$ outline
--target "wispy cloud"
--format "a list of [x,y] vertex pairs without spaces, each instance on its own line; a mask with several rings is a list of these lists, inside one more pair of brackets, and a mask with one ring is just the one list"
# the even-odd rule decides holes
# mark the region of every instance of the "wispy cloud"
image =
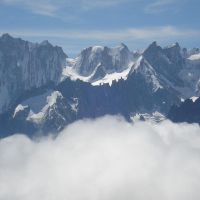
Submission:
[[[123,3],[126,2],[131,1],[129,0],[78,0],[79,5],[80,4],[82,9],[89,9],[102,7],[106,7],[115,6]],[[132,0],[134,1],[136,0]]]
[[177,28],[173,26],[164,26],[160,27],[152,27],[136,28],[132,28],[121,30],[88,30],[84,29],[70,30],[64,30],[58,29],[52,30],[36,30],[20,29],[16,30],[0,29],[0,34],[8,33],[15,37],[19,37],[30,41],[39,42],[48,39],[52,44],[61,46],[68,55],[69,56],[74,57],[84,48],[90,46],[97,45],[114,46],[122,42],[126,43],[132,50],[140,49],[140,50],[145,48],[153,41],[157,41],[161,45],[167,45],[175,42],[179,42],[183,45],[189,47],[193,47],[197,45],[196,42],[194,43],[191,41],[197,41],[200,36],[200,29],[187,29]]
[[58,2],[57,4],[52,2],[51,0],[41,0],[43,1],[36,0],[32,1],[28,0],[0,0],[0,4],[6,5],[9,6],[16,6],[20,8],[29,10],[34,13],[44,15],[52,16],[60,9],[61,3]]
[[157,27],[131,28],[123,30],[90,30],[92,31],[80,29],[82,30],[6,30],[8,31],[0,30],[0,34],[7,32],[15,36],[26,37],[46,37],[70,39],[91,40],[106,40],[104,41],[111,40],[115,40],[148,39],[155,40],[159,39],[172,38],[182,38],[199,37],[200,35],[200,30],[196,29],[186,29],[186,30],[172,26],[160,26],[162,27]]
[[178,11],[176,10],[180,9],[180,5],[186,2],[186,0],[181,0],[183,1],[177,0],[156,0],[149,4],[145,7],[145,12],[153,14],[154,13],[160,13],[168,11]]
[[84,12],[88,11],[92,9],[101,9],[101,8],[117,6],[121,4],[126,4],[124,3],[130,2],[134,5],[137,2],[143,2],[146,6],[140,9],[145,11],[144,12],[153,14],[154,13],[160,13],[166,11],[172,10],[174,11],[178,9],[180,9],[180,5],[189,0],[150,0],[147,2],[144,0],[56,0],[58,1],[52,0],[0,0],[0,5],[15,6],[19,8],[20,8],[31,11],[33,13],[42,15],[58,17],[62,14],[69,15],[71,16],[71,12],[75,11],[75,13],[80,12]]
[[51,0],[0,0],[0,4],[2,4],[10,6],[16,6],[25,9],[29,10],[34,13],[43,15],[52,16],[58,15],[60,11],[67,12],[71,9],[81,10],[84,11],[97,8],[101,8],[105,7],[114,6],[131,0],[108,0],[104,1],[100,0],[57,0],[59,1]]

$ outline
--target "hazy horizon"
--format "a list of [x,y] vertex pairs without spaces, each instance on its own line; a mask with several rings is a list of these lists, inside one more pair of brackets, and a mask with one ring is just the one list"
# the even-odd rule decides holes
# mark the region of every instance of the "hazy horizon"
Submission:
[[68,55],[74,57],[84,48],[88,46],[100,45],[115,46],[122,42],[128,45],[130,49],[143,49],[150,43],[155,40],[163,46],[171,43],[178,42],[182,44],[182,46],[190,48],[198,46],[200,31],[200,26],[198,20],[200,16],[199,10],[200,2],[196,0],[147,0],[111,0],[103,1],[97,0],[93,1],[89,0],[60,0],[55,2],[51,0],[34,1],[26,0],[0,0],[0,17],[7,20],[1,20],[0,25],[0,34],[6,32],[34,42],[39,42],[47,39],[55,45],[61,46]]

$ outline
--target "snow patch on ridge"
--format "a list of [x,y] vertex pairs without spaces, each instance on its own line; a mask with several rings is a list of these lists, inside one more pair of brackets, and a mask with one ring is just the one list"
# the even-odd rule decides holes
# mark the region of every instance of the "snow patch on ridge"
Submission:
[[187,59],[194,61],[197,60],[200,60],[200,53],[192,55]]
[[111,86],[113,81],[119,82],[118,81],[121,79],[126,80],[130,71],[131,71],[131,67],[130,66],[132,66],[132,65],[131,63],[129,67],[129,68],[128,68],[121,72],[115,72],[110,74],[106,74],[105,77],[104,77],[101,79],[97,81],[93,82],[92,83],[93,86],[101,85],[105,84],[109,84]]
[[164,121],[167,118],[164,115],[159,112],[155,111],[157,112],[149,113],[137,113],[131,117],[132,122],[143,121],[148,121],[152,123],[156,123]]
[[29,107],[27,105],[25,106],[21,104],[19,104],[15,109],[13,116],[14,119],[15,117],[19,112],[23,111],[27,108]]
[[37,113],[31,112],[27,119],[27,120],[34,121],[36,123],[41,123],[43,120],[47,111],[48,111],[48,108],[52,107],[56,102],[58,97],[62,97],[61,93],[57,91],[54,91],[54,92],[47,96],[46,99],[45,106]]
[[92,52],[96,53],[99,52],[103,51],[104,47],[102,46],[93,46],[92,48]]
[[82,76],[78,74],[72,66],[76,61],[76,59],[67,59],[67,61],[69,64],[69,66],[66,66],[63,70],[61,81],[68,77],[72,80],[74,81],[79,80],[86,82],[90,82],[93,86],[103,85],[104,84],[108,84],[111,86],[113,81],[118,81],[121,79],[122,79],[126,80],[131,69],[134,64],[134,62],[130,62],[127,69],[123,70],[122,72],[118,72],[108,73],[101,79],[92,81],[91,79],[95,74],[98,68],[101,64],[101,63],[98,64],[92,74],[88,76]]
[[42,123],[45,117],[45,115],[49,108],[56,104],[57,98],[61,97],[62,99],[62,94],[58,91],[53,91],[55,92],[49,91],[41,95],[34,97],[31,98],[23,102],[16,107],[15,112],[13,116],[15,116],[17,112],[18,112],[28,107],[30,107],[30,111],[28,116],[27,119],[28,121],[32,121],[38,124]]
[[190,98],[194,103],[199,97],[194,96]]

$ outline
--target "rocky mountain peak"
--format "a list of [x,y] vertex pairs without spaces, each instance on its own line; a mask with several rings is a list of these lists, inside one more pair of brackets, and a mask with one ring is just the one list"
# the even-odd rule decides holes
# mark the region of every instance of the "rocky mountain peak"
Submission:
[[47,40],[45,40],[41,42],[40,45],[43,46],[52,46],[52,44]]
[[93,74],[95,74],[95,76],[98,80],[98,75],[94,72],[101,71],[103,71],[98,67],[103,68],[104,72],[109,74],[109,73],[122,71],[127,68],[131,60],[132,60],[133,54],[131,53],[126,45],[122,43],[121,45],[113,48],[106,47],[100,46],[95,46],[84,49],[81,53],[76,59],[76,61],[73,66],[74,69],[79,75],[84,76],[90,76]]
[[4,34],[0,39],[0,96],[2,97],[0,103],[0,113],[9,108],[12,107],[12,103],[16,101],[21,94],[34,88],[38,88],[46,85],[51,83],[55,84],[59,82],[62,72],[63,68],[66,63],[66,55],[60,47],[56,47],[52,46],[49,42],[44,42],[41,44],[34,44],[18,38],[14,38],[7,34]]
[[2,36],[0,38],[0,39],[7,40],[13,38],[7,33],[6,33],[2,34]]

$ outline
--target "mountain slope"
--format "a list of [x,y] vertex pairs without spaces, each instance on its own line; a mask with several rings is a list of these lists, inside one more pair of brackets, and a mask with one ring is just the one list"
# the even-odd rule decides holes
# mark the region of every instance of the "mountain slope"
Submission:
[[65,63],[66,57],[67,57],[60,47],[53,47],[49,42],[45,41],[39,44],[35,44],[16,38],[12,38],[9,34],[4,34],[0,39],[0,94],[1,98],[0,103],[0,114],[10,108],[15,102],[25,91],[29,91],[33,88],[39,88],[46,85],[51,83],[55,84],[59,82]]
[[119,74],[125,70],[126,70],[131,67],[137,56],[130,52],[127,46],[123,44],[119,46],[114,48],[110,48],[101,46],[95,46],[84,49],[77,58],[68,61],[68,66],[66,69],[66,75],[71,76],[73,80],[74,79],[79,79],[93,83],[94,82],[103,79],[107,75],[115,73],[119,73]]
[[[114,48],[103,47],[99,46],[91,47],[84,49],[76,59],[69,59],[67,65],[63,71],[63,77],[69,77],[73,80],[79,79],[83,81],[91,83],[94,85],[100,85],[109,83],[110,86],[114,80],[117,81],[121,79],[126,79],[135,70],[143,68],[142,66],[140,67],[141,56],[149,66],[152,69],[146,70],[149,72],[153,70],[154,75],[150,76],[154,78],[154,82],[157,82],[161,87],[170,88],[176,92],[180,99],[183,98],[185,99],[199,94],[200,80],[199,81],[200,70],[200,64],[198,54],[198,49],[188,50],[180,47],[178,43],[176,43],[170,46],[162,48],[154,42],[142,53],[131,53],[125,45]],[[124,62],[125,58],[127,62]],[[119,66],[115,64],[119,64]]]
[[141,113],[145,116],[154,116],[154,113],[162,113],[158,116],[166,116],[172,106],[181,104],[181,100],[193,96],[199,95],[200,81],[200,62],[198,49],[189,50],[181,48],[178,43],[164,48],[158,46],[156,42],[151,43],[143,52],[132,53],[123,43],[119,47],[112,48],[95,46],[84,49],[78,57],[74,59],[69,59],[59,46],[53,47],[49,42],[45,41],[39,44],[34,44],[5,34],[0,39],[0,97],[0,138],[18,132],[28,134],[31,138],[38,134],[46,134],[50,132],[58,132],[68,124],[83,118],[94,118],[108,114],[113,115],[119,114],[125,117],[129,122],[136,114]]
[[178,106],[173,106],[170,110],[167,116],[168,116],[168,118],[174,122],[180,122],[195,123],[199,123],[200,125],[200,98],[194,100],[192,99],[188,99],[182,103]]

